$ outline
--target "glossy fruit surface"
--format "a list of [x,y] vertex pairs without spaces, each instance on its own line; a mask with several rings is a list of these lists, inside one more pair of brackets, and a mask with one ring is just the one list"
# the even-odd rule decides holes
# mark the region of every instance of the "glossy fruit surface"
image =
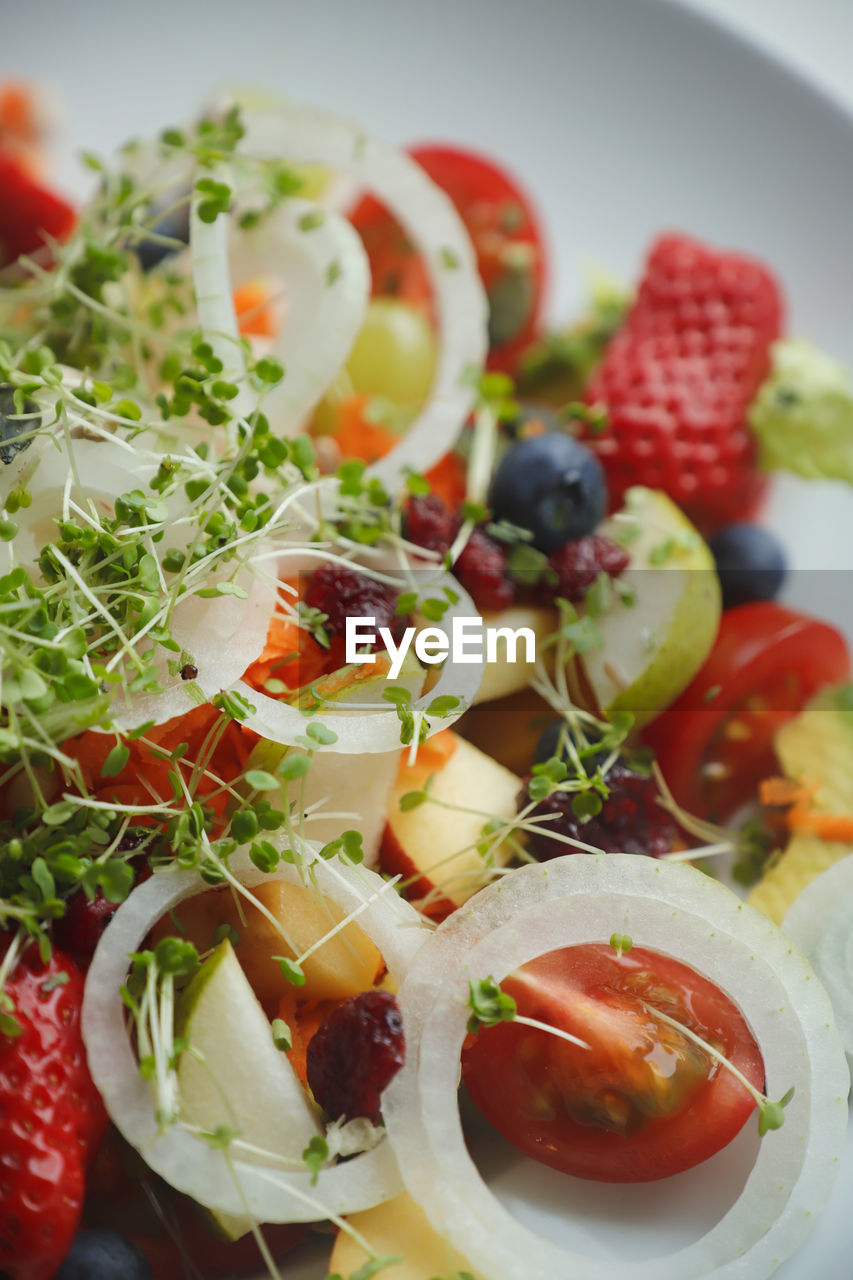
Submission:
[[678,699],[644,731],[645,740],[655,749],[661,769],[677,801],[691,813],[723,822],[744,803],[753,802],[758,781],[778,771],[772,743],[776,730],[800,710],[822,686],[842,683],[850,677],[850,656],[845,638],[833,626],[773,602],[766,601],[738,606],[724,613],[716,642],[706,662]]
[[[478,269],[489,300],[490,368],[513,369],[521,351],[534,338],[540,319],[547,273],[546,251],[537,213],[532,201],[512,176],[488,158],[459,147],[420,145],[410,149],[411,155],[452,200],[473,241]],[[432,300],[425,266],[401,227],[378,202],[368,196],[350,215],[364,242],[371,264],[374,295],[394,297],[429,311]]]
[[585,944],[548,953],[512,974],[500,986],[517,1001],[518,1013],[574,1034],[590,1047],[580,1048],[543,1030],[508,1021],[486,1028],[468,1040],[462,1054],[463,1081],[477,1106],[498,1131],[524,1154],[574,1176],[613,1182],[647,1181],[664,1178],[700,1163],[729,1143],[754,1109],[753,1099],[729,1071],[714,1064],[703,1049],[654,1016],[658,1009],[719,1049],[758,1088],[763,1087],[764,1069],[760,1052],[742,1016],[727,996],[696,971],[669,956],[636,947],[621,956],[608,944]]
[[565,543],[592,533],[603,517],[607,506],[607,490],[602,466],[588,448],[563,432],[554,431],[530,436],[511,445],[502,456],[495,471],[489,493],[489,505],[497,518],[503,519],[532,532],[534,545],[545,553],[553,552]]
[[787,567],[786,557],[780,542],[768,528],[747,522],[738,522],[722,528],[709,543],[721,584],[724,609],[760,600],[772,600],[778,595],[784,583]]

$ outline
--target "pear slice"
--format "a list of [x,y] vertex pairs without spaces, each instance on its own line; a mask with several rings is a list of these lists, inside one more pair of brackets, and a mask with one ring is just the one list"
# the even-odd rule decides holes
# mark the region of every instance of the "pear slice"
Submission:
[[[374,865],[398,767],[399,751],[342,756],[332,747],[316,751],[305,781],[304,802],[306,808],[323,801],[321,813],[305,822],[306,838],[325,844],[337,838],[346,829],[356,829],[361,832],[366,866]],[[421,695],[427,674],[414,654],[408,651],[396,680],[389,681],[387,674],[389,662],[385,655],[377,655],[377,663],[352,664],[316,682],[315,689],[325,702],[324,711],[333,714],[371,714],[348,707],[348,703],[376,703],[391,708],[381,700],[384,689],[391,686],[408,690],[413,700]],[[274,773],[285,755],[304,754],[300,747],[285,747],[261,738],[251,753],[246,767]],[[350,815],[346,817],[322,817],[322,810]]]
[[639,487],[628,489],[624,510],[601,526],[599,532],[626,547],[631,561],[615,585],[609,604],[594,619],[602,644],[585,652],[580,661],[588,688],[606,717],[618,711],[631,711],[637,724],[646,723],[668,706],[681,693],[704,662],[714,643],[721,615],[720,588],[711,552],[689,520],[664,493]]
[[[270,1153],[270,1157],[240,1153],[241,1161],[282,1168],[275,1156],[299,1161],[311,1138],[322,1132],[320,1121],[286,1054],[275,1047],[271,1027],[227,939],[223,941],[201,967],[179,1000],[175,1022],[176,1035],[188,1041],[176,1066],[182,1114],[192,1123],[212,1132],[223,1125],[237,1131],[241,1139]],[[237,1239],[251,1229],[251,1221],[210,1210],[218,1229],[229,1239]]]

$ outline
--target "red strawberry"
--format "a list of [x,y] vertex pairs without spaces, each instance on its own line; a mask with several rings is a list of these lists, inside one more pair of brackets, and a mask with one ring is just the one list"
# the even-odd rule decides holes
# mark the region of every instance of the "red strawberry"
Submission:
[[[84,1195],[85,1166],[89,1154],[100,1139],[105,1121],[102,1103],[90,1077],[80,1030],[83,978],[73,961],[55,948],[50,962],[43,964],[36,947],[31,945],[18,961],[6,983],[5,992],[13,1000],[19,1035],[0,1034],[0,1270],[12,1280],[51,1280],[71,1246],[79,1221]],[[0,939],[0,952],[8,948]]]
[[756,446],[745,420],[747,408],[769,370],[769,347],[781,331],[783,304],[777,284],[764,265],[745,256],[718,252],[682,235],[666,235],[653,246],[636,301],[623,326],[610,343],[587,391],[587,402],[605,404],[610,422],[603,434],[587,439],[606,469],[612,507],[620,507],[625,490],[634,483],[665,490],[706,534],[752,513],[765,485],[755,466]]
[[8,151],[0,151],[0,191],[4,192],[0,206],[0,267],[12,262],[19,256],[43,248],[46,235],[61,241],[67,238],[74,226],[75,216],[73,209],[62,199],[41,186],[31,175],[17,157]]

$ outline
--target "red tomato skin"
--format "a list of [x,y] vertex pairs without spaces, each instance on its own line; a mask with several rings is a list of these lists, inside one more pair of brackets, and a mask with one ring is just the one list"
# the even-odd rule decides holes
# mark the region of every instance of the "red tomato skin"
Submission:
[[[529,304],[524,321],[510,340],[491,346],[488,368],[512,371],[522,350],[533,340],[541,324],[548,273],[548,257],[541,221],[531,198],[507,172],[483,155],[459,147],[428,143],[410,147],[409,152],[434,181],[449,195],[473,239],[480,274],[488,293],[502,275],[500,255],[505,249],[526,248],[530,258],[524,272],[529,290]],[[390,294],[432,315],[432,301],[428,278],[423,262],[391,215],[373,197],[366,197],[351,214],[351,219],[363,238],[371,263],[374,295]],[[515,225],[501,225],[501,211],[512,208]]]
[[[565,1109],[549,1107],[540,1087],[557,1087],[560,1052],[576,1056],[594,1052],[568,1046],[547,1033],[510,1022],[487,1028],[468,1038],[462,1052],[463,1080],[474,1102],[494,1127],[523,1154],[570,1175],[597,1181],[626,1183],[658,1180],[686,1170],[714,1155],[734,1138],[755,1108],[753,1099],[726,1068],[719,1067],[689,1097],[685,1106],[671,1115],[652,1117],[634,1133],[623,1133],[575,1121]],[[518,1012],[584,1037],[584,1020],[572,1007],[608,982],[607,975],[619,970],[627,976],[651,967],[659,978],[682,992],[691,1029],[722,1046],[727,1057],[759,1090],[764,1088],[764,1066],[761,1053],[736,1005],[707,979],[676,959],[639,947],[619,957],[608,944],[586,944],[547,954],[500,985],[517,1000]],[[683,1021],[686,1017],[668,1006],[667,1012]]]
[[75,220],[74,212],[70,205],[40,185],[26,169],[19,159],[9,152],[0,150],[0,261],[0,267],[13,262],[22,254],[32,253],[45,245],[45,233],[57,240],[65,240],[72,230]]
[[[741,806],[754,800],[758,781],[779,770],[772,746],[776,730],[799,711],[822,687],[848,681],[851,671],[848,643],[834,626],[774,602],[765,601],[738,606],[724,613],[715,645],[705,664],[679,698],[644,731],[644,740],[655,749],[661,770],[677,801],[692,814],[724,822]],[[706,768],[712,760],[727,772],[715,778]]]

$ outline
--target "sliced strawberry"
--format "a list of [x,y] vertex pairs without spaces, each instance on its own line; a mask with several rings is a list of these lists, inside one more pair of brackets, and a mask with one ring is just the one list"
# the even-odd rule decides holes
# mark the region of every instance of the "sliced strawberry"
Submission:
[[705,534],[753,513],[765,485],[756,468],[756,443],[746,423],[746,410],[770,368],[770,345],[781,333],[783,306],[779,288],[767,267],[745,256],[713,250],[683,235],[666,235],[652,247],[636,301],[625,323],[612,340],[586,394],[589,403],[601,403],[609,410],[606,430],[587,439],[606,469],[612,509],[621,506],[626,488],[639,484],[668,492]]

